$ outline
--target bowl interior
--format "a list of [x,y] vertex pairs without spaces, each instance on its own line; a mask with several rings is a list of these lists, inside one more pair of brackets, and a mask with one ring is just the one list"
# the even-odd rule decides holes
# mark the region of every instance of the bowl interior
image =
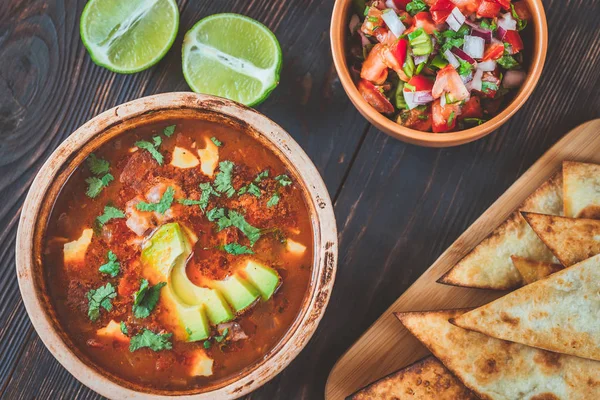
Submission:
[[[314,166],[298,146],[283,130],[254,111],[220,99],[214,104],[208,104],[215,99],[204,96],[192,96],[194,107],[173,107],[167,101],[164,107],[142,107],[139,111],[134,107],[114,111],[113,118],[103,119],[106,113],[92,120],[73,135],[55,152],[44,166],[33,184],[24,209],[35,210],[33,218],[22,218],[19,228],[17,265],[20,285],[27,310],[41,338],[58,360],[78,379],[95,390],[109,397],[120,397],[143,393],[160,397],[164,395],[186,395],[195,398],[220,398],[240,396],[266,382],[287,365],[304,346],[314,331],[324,311],[333,283],[337,247],[333,214],[330,201],[323,183]],[[300,311],[283,337],[262,359],[248,366],[235,375],[198,389],[183,391],[164,391],[148,388],[126,381],[99,368],[76,347],[60,325],[48,295],[42,261],[43,241],[48,218],[61,188],[71,174],[86,158],[89,154],[106,142],[139,126],[173,118],[208,120],[231,126],[253,137],[276,154],[300,184],[310,213],[314,244],[313,267],[309,287],[304,297]],[[164,95],[154,96],[154,103]],[[230,108],[237,113],[224,113]],[[251,120],[243,119],[245,113]]]
[[479,126],[456,132],[437,134],[429,132],[422,132],[404,127],[392,121],[376,111],[363,99],[351,77],[346,58],[346,53],[347,38],[349,34],[348,21],[353,12],[353,0],[336,0],[333,11],[330,36],[334,64],[343,87],[354,105],[363,116],[375,126],[391,136],[409,143],[432,147],[445,147],[458,145],[470,142],[480,138],[499,128],[503,124],[522,106],[533,91],[538,81],[542,71],[546,55],[547,45],[547,27],[545,13],[541,0],[524,0],[527,4],[532,15],[532,20],[530,24],[533,28],[532,47],[528,56],[529,66],[526,80],[509,104],[496,116]]

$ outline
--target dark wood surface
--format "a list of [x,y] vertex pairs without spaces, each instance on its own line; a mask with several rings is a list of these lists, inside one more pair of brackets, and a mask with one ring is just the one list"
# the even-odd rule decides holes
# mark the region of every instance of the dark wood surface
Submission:
[[0,11],[0,397],[10,399],[95,399],[101,397],[78,382],[51,357],[32,327],[23,306],[17,284],[14,263],[14,246],[19,213],[30,183],[44,160],[72,131],[96,114],[123,102],[156,93],[189,90],[181,73],[180,51],[183,34],[200,18],[218,12],[238,12],[262,21],[273,30],[283,47],[284,61],[280,86],[258,109],[284,127],[310,155],[323,176],[334,201],[339,230],[340,248],[337,282],[326,315],[310,343],[290,366],[265,386],[248,396],[253,399],[322,399],[326,378],[335,361],[380,314],[527,168],[569,129],[600,115],[600,23],[600,0],[545,0],[549,31],[548,57],[539,85],[525,106],[502,129],[477,142],[451,149],[427,149],[395,141],[368,124],[351,105],[337,78],[331,59],[328,32],[333,0],[227,0],[219,1],[179,0],[181,16],[179,35],[169,54],[156,66],[137,75],[117,75],[93,64],[79,38],[79,20],[85,1],[53,0],[1,0]]

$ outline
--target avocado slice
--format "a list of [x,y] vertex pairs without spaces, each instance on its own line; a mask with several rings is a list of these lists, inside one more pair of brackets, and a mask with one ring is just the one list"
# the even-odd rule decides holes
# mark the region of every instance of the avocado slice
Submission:
[[143,264],[149,267],[159,274],[161,279],[166,280],[170,273],[175,263],[187,250],[184,235],[178,223],[168,223],[160,227],[150,238],[145,244],[141,256],[141,260]]
[[211,329],[209,321],[206,314],[204,305],[186,306],[177,303],[176,308],[181,326],[187,335],[185,341],[192,342],[207,339],[211,333]]
[[251,260],[249,260],[243,270],[248,281],[259,290],[263,299],[265,301],[271,298],[271,297],[278,288],[280,286],[281,280],[278,274],[274,269]]
[[221,281],[214,281],[214,285],[223,295],[227,301],[232,307],[237,314],[250,306],[258,299],[261,294],[256,288],[245,279],[237,274],[235,274]]

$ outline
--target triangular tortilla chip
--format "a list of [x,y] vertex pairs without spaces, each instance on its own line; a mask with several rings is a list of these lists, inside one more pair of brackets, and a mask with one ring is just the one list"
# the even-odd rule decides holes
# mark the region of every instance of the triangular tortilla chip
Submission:
[[345,400],[370,400],[374,399],[383,400],[413,399],[418,400],[432,399],[443,400],[478,400],[477,396],[468,389],[438,360],[432,355],[383,378],[373,383],[350,396]]
[[[510,255],[517,255],[531,260],[552,263],[556,262],[552,254],[529,227],[517,210],[502,224],[460,261],[448,272],[437,281],[449,285],[502,290],[513,289],[522,285],[523,281],[518,271],[513,265]],[[522,205],[519,210],[539,212],[550,214],[562,214],[562,179],[559,172],[536,190]]]
[[530,284],[488,304],[478,308],[455,319],[454,323],[463,328],[477,331],[490,336],[552,351],[600,361],[600,254],[537,282]]
[[600,165],[566,161],[563,164],[563,176],[564,182],[563,186],[564,200],[564,215],[568,217],[579,218],[583,218],[600,219]]
[[517,269],[521,275],[525,284],[529,284],[546,277],[565,268],[560,264],[548,263],[544,262],[534,261],[521,257],[512,255],[511,257],[513,264]]
[[564,266],[568,267],[593,256],[600,253],[600,220],[588,219],[577,219],[564,217],[560,217],[533,213],[523,213],[524,217],[535,232],[545,244],[560,261]]
[[600,362],[546,351],[493,338],[474,331],[469,331],[452,324],[447,320],[460,316],[466,310],[445,310],[430,312],[398,313],[396,315],[408,330],[414,335],[453,373],[470,389],[483,399],[499,399],[503,400],[524,399],[560,399],[579,400],[600,398]]

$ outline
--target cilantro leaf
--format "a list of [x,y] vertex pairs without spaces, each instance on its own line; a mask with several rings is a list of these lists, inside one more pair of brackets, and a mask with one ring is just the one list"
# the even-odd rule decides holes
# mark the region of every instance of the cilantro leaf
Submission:
[[243,187],[238,191],[238,195],[242,195],[247,194],[245,193],[251,194],[258,198],[260,197],[262,193],[259,187],[253,182],[252,182],[247,185]]
[[515,9],[514,4],[510,3],[511,10],[511,14],[516,21],[517,23],[517,29],[518,31],[522,31],[527,25],[527,20],[525,20],[521,19]]
[[205,340],[203,343],[203,347],[206,349],[210,349],[211,345],[211,342],[209,340]]
[[486,94],[490,92],[491,91],[498,91],[499,88],[498,85],[492,82],[483,81],[482,83],[482,87],[481,91]]
[[203,204],[202,203],[200,200],[196,200],[183,198],[177,200],[178,203],[186,206],[199,205]]
[[458,61],[459,61],[460,65],[457,71],[458,72],[460,76],[467,76],[471,73],[472,65],[468,62],[464,61],[461,59],[457,57]]
[[199,186],[202,192],[201,193],[200,199],[201,203],[200,205],[202,210],[205,211],[208,205],[209,199],[210,201],[210,196],[213,195],[217,197],[221,197],[219,193],[215,191],[210,183],[201,183]]
[[[220,231],[226,228],[233,226],[239,229],[249,240],[252,247],[261,236],[261,230],[253,226],[246,221],[244,216],[236,211],[232,210],[228,210],[227,216],[225,216],[225,210],[221,208],[217,209],[212,209],[207,215],[209,221],[217,220],[218,230]],[[214,213],[210,212],[214,211]]]
[[130,341],[130,345],[129,349],[131,353],[141,348],[147,347],[154,351],[167,350],[172,349],[172,344],[170,340],[172,336],[172,333],[168,333],[158,334],[145,328],[144,328],[141,333],[132,337]]
[[236,242],[232,242],[227,244],[223,246],[223,250],[230,254],[235,255],[250,254],[254,254],[254,252],[249,248]]
[[222,146],[222,142],[220,141],[215,137],[211,137],[210,141],[211,140],[215,145],[215,146],[220,147]]
[[96,289],[92,289],[87,292],[86,296],[88,300],[88,316],[91,321],[96,321],[99,317],[101,308],[103,308],[107,311],[111,311],[112,307],[111,300],[116,297],[117,293],[116,293],[114,288],[111,283],[107,283],[107,284]]
[[103,159],[97,158],[92,152],[89,156],[86,161],[91,172],[95,175],[100,175],[105,174],[109,172],[109,162]]
[[175,131],[176,125],[171,125],[164,128],[163,133],[166,137],[171,137]]
[[276,191],[268,201],[266,206],[270,208],[278,204],[280,200],[280,195]]
[[211,222],[213,222],[221,218],[225,217],[225,210],[222,208],[218,208],[216,207],[208,211],[206,215],[208,220]]
[[127,336],[128,334],[128,329],[126,325],[122,320],[120,323],[120,329],[123,334]]
[[159,299],[160,291],[166,284],[165,282],[161,282],[153,286],[149,286],[149,282],[145,279],[141,279],[140,290],[134,293],[134,302],[132,310],[136,318],[147,318],[156,305]]
[[136,204],[136,208],[141,211],[152,212],[157,212],[163,215],[171,206],[174,198],[175,190],[169,186],[165,191],[159,202],[155,203],[148,203],[141,201]]
[[225,328],[222,334],[218,336],[214,336],[214,338],[217,343],[221,343],[227,336],[229,332],[229,328]]
[[452,122],[454,121],[455,117],[455,113],[456,112],[452,111],[449,116],[447,122],[447,126],[450,127],[452,126]]
[[97,217],[96,220],[99,226],[102,226],[112,219],[116,219],[125,218],[125,216],[124,212],[115,207],[111,206],[106,206],[105,205],[103,214]]
[[291,185],[293,183],[289,176],[283,174],[276,177],[275,178],[276,181],[283,187]]
[[497,60],[497,63],[506,69],[511,69],[516,67],[520,65],[519,64],[512,56],[504,54],[501,58]]
[[154,144],[147,141],[139,141],[135,142],[135,146],[141,149],[143,149],[149,152],[153,158],[157,161],[159,165],[163,165],[164,158],[162,154],[156,149],[162,143],[162,139],[157,136],[153,138]]
[[102,178],[94,177],[96,176],[89,177],[84,181],[88,184],[88,188],[86,192],[86,195],[91,198],[95,198],[100,194],[104,187],[108,186],[109,183],[114,180],[113,174],[107,173]]
[[427,10],[427,6],[423,0],[412,0],[411,2],[406,5],[406,11],[412,16],[413,16],[420,12]]
[[232,173],[234,166],[233,162],[229,161],[224,161],[219,163],[219,167],[220,171],[216,176],[214,182],[216,191],[220,193],[225,193],[229,199],[231,197],[235,194],[235,190],[232,185]]
[[109,249],[107,256],[108,261],[104,264],[99,267],[99,271],[103,273],[107,274],[114,278],[116,277],[120,270],[120,264],[117,260],[116,254]]

